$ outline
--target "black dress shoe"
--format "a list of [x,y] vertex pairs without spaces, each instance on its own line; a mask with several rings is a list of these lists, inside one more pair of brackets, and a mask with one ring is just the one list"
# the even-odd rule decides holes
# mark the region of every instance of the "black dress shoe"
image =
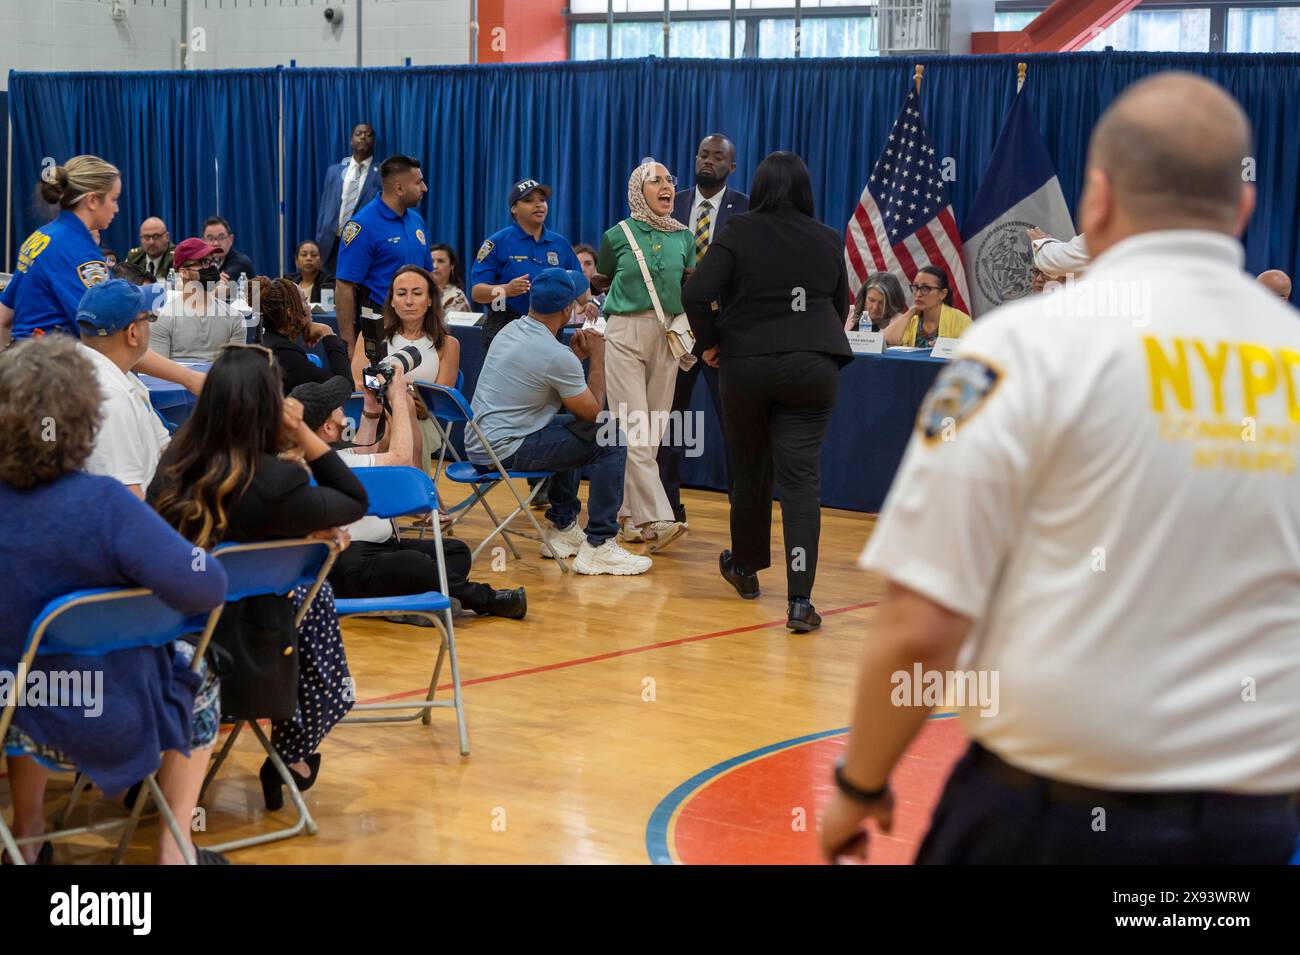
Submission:
[[793,598],[789,601],[787,626],[791,631],[805,633],[819,628],[821,624],[821,618],[808,598]]
[[[284,782],[269,758],[263,764],[259,773],[259,780],[261,784],[265,803],[268,810],[276,811],[282,808],[284,803],[283,788]],[[292,766],[287,767],[295,782],[296,787],[301,794],[313,786],[317,778],[321,761],[321,753],[313,753],[304,759],[310,770],[310,774],[304,777],[295,771]]]
[[527,611],[527,601],[525,588],[521,587],[511,590],[494,590],[486,614],[508,619],[519,620],[524,619]]
[[731,550],[723,550],[719,558],[719,567],[721,575],[732,585],[743,599],[754,599],[761,595],[758,578],[755,573],[745,574],[740,572],[735,569]]

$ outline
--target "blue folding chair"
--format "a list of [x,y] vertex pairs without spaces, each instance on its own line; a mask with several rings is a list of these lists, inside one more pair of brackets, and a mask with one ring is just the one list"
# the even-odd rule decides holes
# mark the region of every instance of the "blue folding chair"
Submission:
[[[332,541],[313,539],[292,539],[288,540],[222,545],[214,549],[213,556],[225,570],[228,579],[227,604],[254,596],[286,594],[305,584],[312,585],[293,620],[294,627],[299,628],[326,578],[337,554],[337,549]],[[207,847],[218,852],[226,852],[293,837],[304,831],[314,836],[318,829],[287,766],[275,751],[268,737],[257,720],[235,720],[231,732],[206,775],[200,795],[201,799],[223,764],[244,725],[249,725],[285,786],[298,815],[293,825],[257,835]]]
[[[339,616],[386,616],[396,614],[410,614],[428,618],[440,631],[440,646],[426,698],[417,702],[386,702],[355,705],[352,712],[413,709],[417,712],[402,716],[348,716],[342,722],[406,722],[421,717],[425,725],[431,725],[431,709],[438,707],[454,708],[457,720],[461,755],[470,755],[464,710],[440,523],[437,518],[438,504],[433,483],[422,470],[412,467],[367,467],[352,471],[365,488],[369,499],[368,515],[390,519],[400,516],[432,514],[437,553],[440,591],[381,598],[336,599],[335,604]],[[452,678],[452,699],[435,701],[435,693],[444,659],[449,659]]]
[[[141,588],[113,588],[76,591],[50,601],[43,609],[31,626],[18,672],[29,673],[36,658],[56,654],[91,657],[101,657],[120,650],[164,646],[187,634],[201,633],[192,667],[196,671],[222,610],[221,606],[206,614],[184,615],[169,607],[150,590]],[[130,817],[80,827],[64,828],[80,791],[90,784],[83,775],[74,786],[72,798],[60,821],[60,828],[36,837],[15,840],[0,814],[0,840],[14,864],[24,864],[18,845],[39,841],[56,841],[125,826],[113,863],[121,864],[147,799],[138,797]],[[187,864],[195,864],[195,858],[157,782],[155,773],[148,774],[143,783],[159,808],[160,816],[180,848]],[[0,741],[6,738],[17,705],[18,693],[13,693],[0,717]],[[42,763],[55,771],[69,771],[70,767]],[[23,754],[6,750],[11,756]]]
[[[530,471],[506,469],[487,441],[475,419],[469,403],[459,389],[438,385],[419,384],[417,389],[432,412],[439,420],[448,423],[448,432],[453,424],[462,423],[467,433],[472,429],[482,447],[486,448],[493,465],[490,470],[481,469],[471,462],[458,460],[445,466],[445,474],[450,481],[468,486],[470,495],[444,512],[453,516],[453,526],[476,504],[481,504],[493,524],[493,529],[473,551],[474,559],[499,533],[517,560],[521,556],[510,535],[541,542],[564,572],[570,571],[567,565],[549,546],[544,531],[531,511],[530,504],[543,486],[542,481],[553,476],[554,472],[547,470]],[[515,498],[517,506],[504,520],[499,520],[485,496],[499,484],[503,484]],[[517,531],[508,530],[509,525],[521,514],[526,516],[536,532],[536,537]],[[522,496],[510,479],[537,480],[526,497]]]

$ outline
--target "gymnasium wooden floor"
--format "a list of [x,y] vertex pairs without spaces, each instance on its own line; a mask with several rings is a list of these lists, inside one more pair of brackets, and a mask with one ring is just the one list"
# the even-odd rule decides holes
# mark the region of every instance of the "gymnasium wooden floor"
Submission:
[[[499,586],[527,586],[530,612],[524,622],[460,616],[456,626],[472,755],[459,756],[453,712],[434,711],[433,724],[339,725],[323,745],[321,777],[306,797],[320,833],[231,853],[235,864],[428,863],[647,863],[647,825],[664,797],[696,774],[761,747],[846,727],[860,648],[869,634],[882,581],[855,568],[875,518],[854,512],[823,509],[822,551],[814,600],[825,621],[814,635],[793,635],[784,628],[785,582],[779,568],[762,574],[763,597],[742,602],[717,574],[717,553],[728,544],[726,498],[717,492],[687,491],[690,532],[659,556],[648,575],[625,578],[564,575],[529,542],[521,545],[523,559],[494,574],[483,558],[473,576]],[[423,691],[435,657],[434,631],[375,620],[345,622],[345,641],[359,701]],[[202,845],[252,834],[292,819],[292,808],[266,813],[255,774],[264,757],[246,731],[208,796]],[[103,861],[102,841],[58,848],[61,861]],[[473,545],[487,532],[487,521],[477,514],[458,525],[457,535]],[[157,830],[144,827],[130,861],[149,862]],[[806,862],[815,836],[815,808],[809,806],[800,848]],[[87,815],[106,819],[117,807],[91,801]],[[771,825],[789,831],[792,810],[782,808]],[[779,505],[774,506],[775,553],[780,556]],[[826,779],[823,764],[816,772],[816,788]]]

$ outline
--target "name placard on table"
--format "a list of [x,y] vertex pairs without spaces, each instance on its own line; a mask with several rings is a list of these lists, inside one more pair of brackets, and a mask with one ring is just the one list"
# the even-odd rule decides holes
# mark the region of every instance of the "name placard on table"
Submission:
[[450,311],[445,314],[445,320],[448,325],[462,327],[471,327],[477,324],[482,317],[479,313],[458,311]]
[[882,354],[884,349],[884,333],[858,330],[846,332],[852,351],[856,354]]
[[953,358],[959,342],[957,338],[944,338],[942,337],[937,339],[935,344],[931,352],[931,357],[949,360]]

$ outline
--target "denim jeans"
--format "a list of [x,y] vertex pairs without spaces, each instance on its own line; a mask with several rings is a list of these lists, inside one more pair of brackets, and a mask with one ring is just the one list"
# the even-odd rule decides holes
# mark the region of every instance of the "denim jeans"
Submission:
[[545,517],[558,528],[565,529],[576,520],[582,508],[577,495],[581,468],[589,468],[588,519],[585,530],[588,542],[596,548],[618,532],[617,516],[623,500],[626,447],[622,442],[604,447],[595,440],[587,441],[575,434],[567,427],[575,421],[572,415],[560,414],[540,430],[528,435],[515,453],[501,462],[510,470],[546,470],[555,472],[549,487],[550,506]]

